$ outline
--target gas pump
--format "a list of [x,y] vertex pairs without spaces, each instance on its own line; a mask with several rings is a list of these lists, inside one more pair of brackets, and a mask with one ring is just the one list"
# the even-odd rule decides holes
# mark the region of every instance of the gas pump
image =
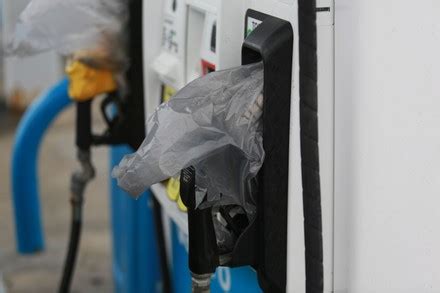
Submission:
[[[228,47],[223,45],[227,36],[218,31],[227,31],[231,19],[241,22],[237,11],[238,3],[226,0],[224,4],[207,1],[176,1],[164,1],[161,8],[157,7],[157,3],[153,1],[147,5],[152,9],[145,11],[144,31],[149,34],[143,38],[149,40],[145,47],[145,61],[144,65],[146,77],[146,113],[150,114],[160,101],[164,101],[184,85],[192,80],[215,70],[227,68],[239,64],[240,57],[232,52],[239,51],[242,35],[241,31],[232,30],[239,38],[230,38]],[[187,205],[184,205],[180,194],[180,179],[176,177],[169,180],[165,187],[161,184],[152,185],[152,189],[157,198],[162,204],[166,217],[165,223],[169,223],[168,243],[173,248],[168,250],[168,254],[173,264],[173,282],[177,287],[188,286],[186,263],[185,256],[179,254],[187,255],[188,229],[186,216]],[[220,268],[215,286],[219,292],[228,291],[232,288],[247,288],[252,291],[257,289],[254,273],[249,269],[231,271],[227,268]],[[153,31],[159,24],[163,25],[162,34]],[[178,77],[183,68],[184,83],[179,83]],[[166,197],[177,202],[177,207],[170,204]],[[175,68],[174,72],[168,68]]]
[[[264,138],[268,155],[258,178],[262,184],[259,193],[258,215],[255,221],[248,223],[228,217],[228,211],[223,211],[223,218],[239,237],[233,252],[226,257],[222,256],[215,244],[210,212],[202,215],[193,207],[193,170],[189,169],[183,171],[180,178],[180,191],[183,201],[188,209],[189,261],[193,276],[203,289],[217,266],[229,266],[252,265],[258,272],[260,284],[265,290],[290,291],[294,290],[319,292],[332,286],[332,212],[333,200],[331,160],[319,161],[319,154],[323,153],[330,158],[333,144],[332,131],[332,92],[317,91],[317,73],[326,83],[331,79],[332,61],[331,53],[318,63],[316,54],[317,46],[329,49],[327,26],[331,35],[333,7],[331,1],[320,1],[317,9],[315,1],[303,2],[266,0],[262,1],[187,1],[182,3],[186,8],[186,82],[192,81],[199,69],[204,75],[214,69],[223,69],[259,61],[265,64]],[[186,229],[181,227],[186,217],[174,212],[167,212],[173,220],[186,233]],[[151,188],[159,200],[163,198],[164,188],[158,183]],[[324,105],[323,121],[317,122],[317,105]],[[148,97],[146,113],[151,113],[154,105]],[[150,18],[145,25],[151,29],[155,20]],[[150,51],[152,56],[161,54],[159,49]],[[215,42],[214,50],[202,50]],[[199,55],[199,63],[195,62],[194,51]],[[323,189],[320,185],[321,174],[324,181]],[[321,141],[318,149],[318,127]],[[198,227],[195,232],[191,233],[192,227]],[[315,23],[318,15],[318,31]],[[327,204],[321,208],[321,200]],[[324,168],[320,175],[320,164]],[[318,99],[318,94],[326,99]],[[201,226],[194,222],[207,224]],[[211,35],[206,37],[207,30]],[[145,64],[151,66],[152,61]]]
[[[174,0],[165,2],[157,17],[145,22],[151,32],[159,20],[162,36],[159,44],[146,44],[152,48],[145,61],[147,68],[146,84],[151,91],[146,96],[148,101],[143,105],[136,99],[119,97],[120,93],[107,91],[107,97],[101,106],[108,128],[105,134],[97,136],[91,133],[90,116],[90,101],[78,103],[78,146],[83,172],[75,174],[73,188],[74,220],[79,223],[83,191],[86,184],[93,176],[89,150],[91,145],[126,143],[136,148],[143,136],[142,109],[145,105],[147,113],[152,110],[151,106],[167,99],[176,91],[191,80],[215,70],[254,63],[264,64],[263,117],[265,162],[257,178],[259,188],[256,194],[256,217],[244,217],[240,206],[230,204],[202,209],[198,208],[195,197],[196,184],[194,170],[190,167],[182,171],[180,188],[178,177],[170,181],[168,195],[178,202],[181,210],[188,210],[189,262],[193,277],[194,289],[207,290],[212,275],[218,266],[236,267],[250,265],[257,271],[260,284],[263,289],[273,291],[283,291],[289,287],[287,280],[289,258],[288,243],[305,243],[305,275],[307,291],[323,291],[323,254],[320,177],[317,108],[316,6],[314,2],[300,2],[296,7],[292,1],[265,0],[257,3],[253,1],[180,1]],[[216,230],[217,221],[222,223],[234,237],[232,249],[226,250],[220,247]],[[136,74],[141,77],[140,72],[130,71],[132,79],[138,81],[130,89],[137,90],[143,89]],[[298,218],[297,214],[304,217],[304,228],[297,231],[298,221],[289,220],[288,216]],[[131,47],[140,48],[137,38],[131,37]],[[153,80],[152,75],[156,76],[157,84],[150,87]],[[134,52],[130,52],[130,57],[139,56]],[[72,232],[72,238],[77,241],[76,233]],[[303,194],[302,200],[298,201],[298,194]],[[68,260],[74,261],[69,251]],[[73,242],[73,252],[76,246]]]
[[[260,185],[257,198],[257,217],[251,222],[247,222],[245,217],[232,216],[229,209],[235,207],[231,206],[220,207],[220,214],[237,238],[233,250],[222,254],[219,250],[214,229],[212,208],[200,210],[195,207],[195,190],[194,171],[184,170],[182,174],[182,194],[190,210],[188,215],[189,235],[189,263],[190,269],[193,274],[193,292],[205,292],[209,287],[211,275],[219,265],[228,266],[252,265],[258,272],[261,287],[267,290],[283,291],[286,282],[287,222],[287,200],[289,141],[290,103],[292,51],[293,45],[293,33],[291,25],[286,21],[248,9],[246,17],[261,20],[260,24],[253,29],[245,26],[245,31],[248,35],[243,43],[242,54],[242,63],[247,64],[263,61],[265,78],[263,94],[264,100],[263,113],[263,139],[266,155],[264,163],[258,179]],[[274,121],[278,122],[274,128]]]

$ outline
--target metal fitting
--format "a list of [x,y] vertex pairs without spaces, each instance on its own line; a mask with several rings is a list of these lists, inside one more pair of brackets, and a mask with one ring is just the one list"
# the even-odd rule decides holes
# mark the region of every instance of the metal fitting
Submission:
[[[84,192],[86,186],[95,176],[95,170],[91,162],[91,158],[90,151],[78,150],[77,157],[81,167],[80,171],[76,171],[72,174],[71,181],[71,202],[72,206],[77,207],[81,206],[83,202]],[[76,208],[74,214],[74,219],[81,219],[81,208]]]
[[213,274],[199,274],[191,273],[192,277],[192,293],[210,293],[210,286],[212,275]]

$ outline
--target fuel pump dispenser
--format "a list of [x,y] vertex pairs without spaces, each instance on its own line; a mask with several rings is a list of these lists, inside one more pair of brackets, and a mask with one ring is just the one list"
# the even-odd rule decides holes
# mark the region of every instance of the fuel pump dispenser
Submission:
[[[307,292],[404,291],[410,288],[428,291],[434,291],[439,280],[433,274],[433,256],[432,243],[438,243],[438,234],[424,233],[424,240],[413,236],[420,232],[420,227],[430,227],[436,221],[426,204],[435,202],[432,184],[433,165],[431,151],[413,160],[407,155],[420,149],[420,140],[434,142],[433,136],[425,135],[435,115],[424,104],[432,105],[432,91],[420,92],[420,88],[431,89],[425,86],[432,78],[433,50],[439,39],[432,38],[436,12],[427,12],[424,5],[384,6],[374,2],[339,1],[336,13],[340,25],[334,37],[334,1],[305,1],[283,0],[237,1],[237,6],[225,0],[221,4],[236,8],[236,13],[244,19],[244,10],[248,8],[291,22],[294,37],[293,46],[288,168],[288,212],[281,225],[287,224],[287,239],[283,239],[280,256],[286,240],[287,280],[272,274],[278,270],[268,262],[264,253],[257,254],[258,264],[254,267],[268,277],[260,279],[262,286],[275,286],[265,291]],[[190,219],[190,265],[198,283],[197,288],[207,290],[207,281],[214,268],[221,262],[212,240],[212,232],[209,227],[201,226],[205,233],[197,234]],[[230,26],[242,33],[241,27],[231,15],[229,25],[222,21],[222,6],[217,12],[217,44],[225,46],[234,46],[237,38]],[[192,201],[194,184],[190,170],[185,170],[181,190],[188,207],[188,217],[195,219],[200,216]],[[408,32],[421,42],[429,36],[431,45],[423,56],[415,56],[420,42],[407,42]],[[265,18],[251,12],[246,20],[249,31],[264,24]],[[279,243],[265,245],[253,242],[247,249],[261,251],[275,249]],[[278,228],[258,222],[257,236]],[[408,14],[425,19],[420,25],[414,26],[406,22]],[[271,210],[260,212],[256,219],[270,218],[278,206]],[[410,194],[422,188],[425,200],[416,199]],[[197,267],[197,253],[207,259]],[[408,55],[417,61],[410,64],[413,70],[408,70]],[[397,108],[401,115],[390,115],[390,109]],[[399,216],[421,211],[418,217]],[[411,168],[402,168],[401,158],[408,158],[404,163]],[[230,66],[237,66],[241,63],[235,58]],[[378,264],[386,270],[385,278],[382,270],[377,270]],[[395,87],[406,80],[407,87]],[[234,59],[241,51],[230,52]],[[220,57],[217,69],[224,68]],[[278,193],[262,200],[275,199]],[[188,4],[205,2],[187,0]],[[192,244],[197,236],[205,237]],[[223,50],[218,46],[217,51],[221,56]],[[416,114],[416,119],[404,119]],[[413,173],[416,168],[424,172]],[[390,211],[384,204],[394,207]],[[256,60],[258,54],[250,53]],[[266,176],[264,167],[261,176]],[[379,164],[382,171],[377,173]],[[204,223],[210,225],[208,218]],[[387,62],[378,62],[385,58]],[[416,275],[420,278],[407,277]],[[371,18],[372,13],[378,17]]]
[[213,220],[212,208],[200,210],[195,208],[195,175],[193,169],[183,171],[181,177],[181,193],[189,209],[188,218],[189,240],[189,266],[193,276],[193,292],[205,292],[209,287],[211,276],[219,265],[226,266],[234,266],[251,265],[257,270],[261,287],[270,292],[283,291],[286,285],[287,223],[287,207],[289,140],[290,108],[293,36],[293,31],[290,23],[284,20],[257,12],[249,9],[245,18],[251,17],[262,22],[252,30],[246,26],[245,31],[249,33],[243,44],[242,51],[242,61],[243,65],[262,61],[264,66],[263,140],[265,152],[265,160],[258,176],[259,186],[257,198],[257,217],[250,223],[240,217],[232,218],[227,210],[228,206],[220,207],[221,213],[238,239],[233,250],[226,255],[221,254],[217,246]]
[[[211,278],[217,267],[252,266],[257,273],[260,286],[265,291],[282,291],[293,288],[287,279],[288,271],[292,269],[292,256],[301,268],[301,256],[297,251],[292,254],[291,246],[300,247],[297,243],[305,243],[304,280],[306,292],[322,292],[324,283],[322,221],[317,109],[317,52],[316,6],[314,1],[298,1],[298,6],[291,0],[236,1],[232,0],[168,0],[164,2],[145,0],[151,10],[144,22],[148,34],[161,27],[160,37],[155,40],[143,37],[150,42],[140,46],[139,30],[133,29],[137,34],[130,35],[130,55],[132,62],[127,75],[130,85],[128,95],[114,88],[99,91],[107,95],[100,107],[108,127],[103,135],[93,135],[91,124],[91,95],[77,102],[77,138],[78,156],[82,170],[72,175],[73,222],[65,272],[60,291],[67,291],[73,269],[81,224],[81,210],[84,189],[94,175],[90,154],[90,146],[124,144],[137,148],[145,135],[143,112],[150,113],[159,102],[165,101],[188,82],[213,71],[235,67],[241,64],[247,69],[250,63],[259,76],[250,74],[248,78],[259,83],[251,87],[258,89],[262,116],[264,163],[255,179],[258,183],[258,188],[254,195],[255,211],[250,213],[238,204],[227,203],[201,208],[206,198],[197,203],[197,169],[184,165],[180,178],[173,178],[170,185],[178,193],[169,197],[178,200],[180,211],[175,218],[182,217],[181,211],[188,211],[183,217],[189,245],[189,263],[195,291],[209,291]],[[219,244],[218,221],[231,236],[233,246],[223,247]],[[144,65],[147,94],[143,96],[142,71],[139,67],[142,47],[146,50]],[[133,14],[139,16],[141,1],[132,0],[129,7]],[[158,201],[163,199],[160,188],[153,186]],[[167,264],[165,249],[163,244],[161,252],[163,264]],[[78,61],[83,65],[94,67],[85,58]],[[162,214],[156,213],[156,222],[161,224]],[[264,75],[262,93],[259,86]],[[158,11],[158,3],[160,13],[156,16],[151,14]],[[304,219],[304,226],[297,230]],[[210,76],[222,76],[216,72]],[[159,235],[165,230],[158,228]],[[147,97],[144,104],[141,96]],[[159,237],[163,243],[166,237]]]
[[[160,102],[166,100],[184,85],[194,79],[216,70],[229,68],[238,65],[240,61],[239,51],[243,36],[242,30],[238,31],[233,25],[242,22],[242,17],[239,13],[240,3],[233,1],[178,1],[148,1],[148,11],[144,11],[144,25],[145,39],[149,40],[145,47],[145,61],[144,66],[146,90],[146,112],[149,116]],[[188,206],[183,204],[180,189],[179,177],[170,179],[165,187],[161,184],[152,185],[152,190],[156,198],[161,202],[165,215],[165,232],[169,247],[168,256],[171,260],[174,286],[181,288],[188,286],[186,262],[188,235],[187,216],[186,211]],[[228,291],[232,288],[253,290],[257,287],[254,274],[249,268],[231,271],[227,268],[222,267],[218,272],[215,284],[218,292]],[[183,82],[177,82],[178,78],[170,78],[166,72],[170,72],[177,76],[181,76],[180,69],[183,69]],[[170,62],[174,59],[175,72],[168,70]],[[161,33],[153,29],[163,25]],[[167,61],[163,57],[175,54]],[[176,206],[165,198],[178,202]],[[172,39],[173,46],[168,45]],[[175,50],[170,52],[170,46]]]
[[[317,87],[318,71],[323,84],[330,84],[332,68],[331,44],[328,40],[327,24],[331,35],[333,6],[332,1],[319,1],[319,8],[314,1],[279,1],[275,0],[251,1],[173,1],[178,5],[186,6],[181,11],[186,37],[182,39],[184,51],[185,83],[209,72],[262,61],[264,65],[264,90],[263,117],[265,162],[257,178],[260,184],[257,197],[257,216],[252,220],[236,217],[237,213],[231,212],[231,206],[224,206],[219,209],[197,209],[194,203],[194,169],[184,169],[180,176],[180,195],[189,213],[182,215],[164,201],[165,189],[159,184],[152,185],[152,190],[180,231],[175,238],[182,240],[189,233],[189,240],[181,242],[189,249],[189,266],[192,273],[195,288],[206,290],[216,268],[234,267],[250,265],[257,271],[260,287],[267,291],[294,291],[321,292],[325,286],[327,292],[332,285],[332,221],[333,191],[331,186],[333,162],[328,158],[322,163],[324,180],[322,200],[321,195],[319,153],[331,158],[333,141],[332,106],[333,96],[330,88],[326,87],[318,93]],[[216,239],[213,215],[218,216],[237,237],[234,249],[227,253],[219,249]],[[146,83],[155,88],[154,76],[161,78],[155,60],[161,53],[161,48],[153,43],[145,64],[147,74]],[[144,24],[152,35],[154,25],[161,21],[165,13],[156,8],[157,18],[149,18]],[[147,97],[146,112],[151,114],[159,101]],[[318,65],[317,50],[323,48],[329,52]],[[323,121],[317,122],[317,105],[324,105]],[[318,149],[318,129],[323,139]],[[321,209],[321,200],[327,204]],[[319,25],[318,30],[316,25],[317,13]]]

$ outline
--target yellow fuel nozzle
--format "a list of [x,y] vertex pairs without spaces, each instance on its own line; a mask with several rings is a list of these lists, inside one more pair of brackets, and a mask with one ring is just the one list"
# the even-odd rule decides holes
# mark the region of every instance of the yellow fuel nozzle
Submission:
[[65,70],[69,80],[69,96],[74,100],[78,102],[89,100],[100,94],[112,92],[117,89],[117,84],[113,72],[109,69],[96,68],[89,66],[82,62],[77,60],[73,60],[66,66]]

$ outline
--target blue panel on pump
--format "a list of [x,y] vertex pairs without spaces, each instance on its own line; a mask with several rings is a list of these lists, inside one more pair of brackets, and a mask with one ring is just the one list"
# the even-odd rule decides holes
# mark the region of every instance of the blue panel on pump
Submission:
[[[142,194],[137,200],[133,198],[118,187],[115,179],[110,177],[112,225],[113,255],[113,269],[112,267],[115,288],[114,292],[123,293],[161,292],[161,282],[158,255],[158,251],[156,243],[152,207],[150,203],[152,194],[149,192]],[[132,149],[125,147],[111,147],[111,161],[110,170],[127,154],[132,152]]]

